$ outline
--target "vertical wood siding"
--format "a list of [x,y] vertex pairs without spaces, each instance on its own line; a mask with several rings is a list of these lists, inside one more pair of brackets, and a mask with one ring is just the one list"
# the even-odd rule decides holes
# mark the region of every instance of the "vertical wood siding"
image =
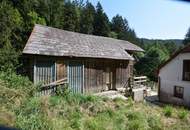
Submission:
[[51,61],[40,60],[36,60],[34,66],[34,83],[37,84],[37,83],[48,84],[56,80],[55,77],[55,70],[56,72],[55,66],[55,62]]
[[[34,66],[32,71],[34,76],[34,83],[41,81],[42,81],[47,84],[55,80],[58,80],[67,77],[68,79],[69,85],[71,90],[76,93],[80,92],[91,93],[104,91],[109,89],[113,89],[121,87],[124,87],[125,83],[127,82],[129,77],[133,75],[133,61],[114,60],[98,59],[91,59],[68,58],[44,57],[46,58],[42,57],[37,60],[38,61],[33,60],[32,62]],[[56,62],[51,62],[54,61]]]
[[85,68],[84,79],[84,84],[85,92],[88,93],[95,92],[99,92],[104,91],[108,89],[115,89],[119,87],[124,87],[125,84],[128,80],[130,74],[129,69],[129,62],[127,61],[106,60],[105,60],[85,60],[84,64]]
[[[129,61],[119,61],[118,63],[117,61],[116,68],[116,86],[117,88],[121,87],[125,87],[124,86],[127,82],[129,77],[130,77],[133,72],[130,70],[129,65],[130,67]],[[134,62],[131,62],[132,66],[133,64],[132,63]]]
[[68,64],[68,75],[69,89],[74,93],[82,93],[83,91],[83,64],[81,62],[73,61],[69,61]]

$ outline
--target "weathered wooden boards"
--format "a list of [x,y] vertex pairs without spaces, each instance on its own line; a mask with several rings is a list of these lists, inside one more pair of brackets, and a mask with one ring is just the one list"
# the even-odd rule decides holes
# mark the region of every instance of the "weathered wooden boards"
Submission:
[[[48,62],[52,61],[50,63],[55,65],[49,65],[56,68],[50,68],[54,70],[54,71],[43,71],[42,75],[36,75],[39,73],[37,69],[38,68],[33,68],[34,80],[38,76],[39,81],[43,81],[44,77],[48,77],[48,74],[50,77],[46,79],[50,78],[52,82],[57,80],[62,79],[67,77],[69,85],[72,85],[71,88],[74,87],[76,91],[78,86],[81,91],[81,92],[88,93],[100,92],[110,89],[108,90],[119,88],[124,86],[128,80],[128,78],[132,76],[133,74],[133,61],[118,60],[104,59],[82,58],[69,58],[45,57],[41,56],[36,58],[37,59],[34,64],[34,67],[36,67],[38,61],[42,62],[41,58],[42,59],[46,62],[40,64],[42,69],[47,67],[47,69],[44,70],[48,70]],[[75,67],[71,69],[72,65],[71,62],[80,62],[80,63],[82,67],[77,68],[77,63]],[[51,83],[49,81],[46,83],[45,81],[45,85],[46,84]],[[76,78],[76,76],[81,76],[80,78]],[[55,78],[54,79],[50,76],[55,76]],[[77,75],[80,71],[81,75]],[[80,85],[77,84],[80,83]],[[51,72],[50,74],[48,73]]]

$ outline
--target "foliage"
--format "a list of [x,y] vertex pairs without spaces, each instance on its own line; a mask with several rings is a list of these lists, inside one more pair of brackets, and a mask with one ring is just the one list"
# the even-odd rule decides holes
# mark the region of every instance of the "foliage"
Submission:
[[80,14],[76,11],[78,11],[74,4],[70,2],[66,2],[68,3],[65,3],[64,8],[64,23],[63,28],[70,31],[79,31],[79,25],[80,23],[79,24],[80,19],[79,18]]
[[95,13],[95,9],[93,5],[87,1],[86,5],[85,6],[81,11],[80,26],[80,31],[81,33],[92,34],[94,30],[93,24],[94,24]]
[[1,80],[5,83],[7,88],[20,90],[24,91],[27,96],[27,94],[29,95],[33,95],[35,91],[36,88],[30,80],[26,77],[24,77],[20,75],[18,75],[12,71],[7,71],[9,72],[0,72],[0,80]]
[[164,49],[163,46],[158,44],[153,44],[146,52],[144,56],[145,57],[140,58],[139,62],[135,65],[136,70],[138,75],[139,75],[143,74],[148,76],[151,79],[149,80],[153,80],[156,81],[157,77],[156,76],[156,71],[159,65],[161,64],[169,58],[169,55],[165,47]]
[[183,44],[186,45],[190,43],[190,27],[187,32],[183,41]]
[[[164,109],[160,107],[144,103],[134,103],[131,99],[127,101],[120,98],[113,99],[104,98],[91,95],[83,95],[79,94],[67,93],[55,96],[43,96],[39,97],[29,96],[25,88],[30,88],[30,82],[24,77],[18,76],[12,72],[5,74],[3,71],[0,75],[0,100],[1,104],[0,109],[0,124],[3,125],[10,126],[26,130],[30,129],[34,130],[38,129],[39,130],[48,129],[52,130],[63,129],[92,129],[119,130],[150,130],[154,129],[154,130],[171,129],[175,127],[178,128],[184,126],[184,124],[178,124],[178,127],[174,124],[174,125],[162,122],[169,119],[161,114]],[[176,113],[183,113],[183,109],[174,108],[176,109],[171,112]],[[180,116],[178,121],[177,118],[177,122],[182,123]],[[190,122],[187,120],[187,126]],[[185,112],[189,113],[188,111]]]
[[[32,27],[36,24],[39,24],[46,25],[46,22],[44,18],[39,17],[37,13],[33,11],[32,11],[27,14],[28,16],[28,18],[30,22],[28,22],[29,25],[27,26]],[[32,29],[31,27],[30,30]]]
[[138,44],[139,42],[136,35],[135,31],[129,27],[128,22],[126,19],[121,16],[117,14],[117,15],[112,18],[112,19],[110,27],[111,25],[111,31],[116,33],[117,34],[117,38],[120,39],[129,41],[135,44]]
[[181,109],[178,114],[178,117],[181,119],[187,119],[188,113],[189,112],[185,109]]
[[94,30],[93,34],[95,35],[104,36],[109,36],[110,29],[109,24],[109,20],[107,16],[104,12],[102,7],[100,3],[98,1],[96,8],[95,16],[94,25]]
[[173,110],[172,106],[166,105],[168,106],[165,106],[163,111],[165,116],[167,117],[171,117],[172,115]]
[[70,94],[70,90],[69,89],[68,84],[63,85],[65,86],[60,85],[60,87],[59,85],[57,90],[56,88],[56,92],[55,92],[57,96],[66,96]]
[[13,8],[8,2],[3,0],[3,1],[0,2],[0,18],[1,16],[0,23],[0,47],[4,47],[2,46],[6,43],[10,43],[11,41],[15,43],[16,42],[12,41],[13,39],[16,40],[17,38],[16,30],[19,29],[22,23],[22,19],[20,14],[18,10]]
[[20,54],[17,52],[16,52],[15,48],[13,48],[11,44],[8,42],[6,42],[3,46],[3,48],[0,48],[0,71],[16,70],[17,66],[18,68],[19,66],[18,58]]

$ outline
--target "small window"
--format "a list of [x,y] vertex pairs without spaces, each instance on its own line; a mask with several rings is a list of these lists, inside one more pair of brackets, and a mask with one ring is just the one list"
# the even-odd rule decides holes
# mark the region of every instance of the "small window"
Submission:
[[175,86],[174,89],[174,96],[179,98],[183,98],[184,88],[179,86]]
[[190,81],[190,60],[184,60],[183,63],[183,80],[186,81]]

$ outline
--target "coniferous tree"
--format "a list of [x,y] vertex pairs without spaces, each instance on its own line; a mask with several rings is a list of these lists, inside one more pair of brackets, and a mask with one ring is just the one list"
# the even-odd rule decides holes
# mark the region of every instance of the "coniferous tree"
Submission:
[[11,43],[14,47],[18,47],[17,46],[16,44],[20,44],[16,42],[18,42],[20,37],[18,36],[16,32],[21,28],[22,20],[21,16],[18,10],[12,7],[8,2],[4,1],[0,2],[0,47],[3,47],[3,43],[4,44],[7,42]]
[[185,40],[184,38],[183,43],[185,45],[190,44],[190,28],[189,28],[185,36]]
[[168,42],[164,43],[164,45],[167,49],[170,55],[171,55],[177,51],[179,47],[173,42],[171,41],[172,42]]
[[38,13],[40,17],[44,17],[46,20],[47,25],[50,26],[59,28],[63,28],[64,20],[64,0],[38,0],[38,3],[34,6],[36,6],[35,9],[37,13]]
[[90,3],[89,4],[88,0],[84,8],[82,9],[80,23],[80,31],[81,33],[92,34],[94,30],[93,23],[94,25],[95,10],[94,6]]
[[110,29],[109,26],[109,20],[107,16],[104,12],[102,7],[100,3],[98,2],[97,6],[96,7],[95,19],[94,24],[94,30],[93,34],[101,36],[109,36]]
[[80,21],[79,23],[80,19],[79,15],[81,14],[78,13],[74,3],[72,3],[69,1],[65,3],[64,10],[64,22],[65,20],[63,28],[66,30],[73,31],[79,31]]
[[111,29],[112,31],[117,33],[117,38],[120,39],[129,41],[135,44],[138,44],[139,43],[136,35],[135,31],[129,27],[128,22],[126,19],[119,15],[116,15],[116,16],[112,18],[111,25]]
[[[123,16],[121,16],[117,14],[117,15],[112,18],[111,25],[111,30],[119,34],[120,33],[124,31],[125,30],[127,29],[125,28],[126,26],[122,17]],[[128,29],[128,26],[127,27]]]

